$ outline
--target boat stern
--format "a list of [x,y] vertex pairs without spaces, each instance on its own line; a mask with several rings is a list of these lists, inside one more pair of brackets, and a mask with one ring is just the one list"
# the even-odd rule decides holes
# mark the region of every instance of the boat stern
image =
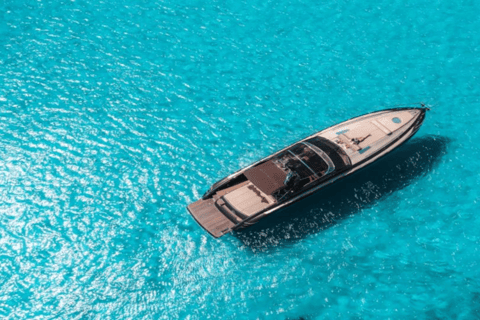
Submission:
[[216,238],[218,238],[232,231],[232,228],[236,225],[217,208],[213,199],[208,199],[206,200],[199,200],[188,205],[187,209],[197,223],[211,235]]

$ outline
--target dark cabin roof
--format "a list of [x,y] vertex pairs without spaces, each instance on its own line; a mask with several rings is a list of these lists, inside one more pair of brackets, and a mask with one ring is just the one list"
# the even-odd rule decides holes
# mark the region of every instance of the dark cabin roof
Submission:
[[249,180],[258,188],[267,195],[271,195],[271,194],[279,189],[285,187],[284,182],[286,178],[286,173],[275,165],[272,161],[267,161],[248,170],[244,173],[248,180]]

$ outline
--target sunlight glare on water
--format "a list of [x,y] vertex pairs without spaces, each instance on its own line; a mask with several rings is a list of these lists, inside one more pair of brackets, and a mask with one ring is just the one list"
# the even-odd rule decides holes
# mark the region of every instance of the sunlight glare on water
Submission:
[[[0,42],[0,317],[8,319],[381,319],[476,319],[480,315],[478,186],[480,163],[478,138],[480,58],[480,4],[476,2],[388,1],[238,1],[216,2],[119,0],[35,1],[6,0],[1,3]],[[215,240],[189,217],[186,206],[201,196],[215,181],[305,136],[346,119],[386,107],[423,101],[433,107],[416,137],[382,161],[288,209],[279,217],[270,217],[255,227]]]

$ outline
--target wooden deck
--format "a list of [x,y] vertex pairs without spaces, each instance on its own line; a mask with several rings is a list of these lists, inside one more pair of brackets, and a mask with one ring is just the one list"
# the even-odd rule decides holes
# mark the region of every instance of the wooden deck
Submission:
[[217,199],[226,194],[242,187],[248,184],[249,182],[248,180],[243,182],[228,188],[222,190],[217,192],[213,197],[215,199]]
[[236,225],[221,212],[217,209],[212,198],[205,200],[199,200],[193,203],[188,206],[188,210],[200,226],[202,227],[214,237],[217,238],[231,231],[231,228]]

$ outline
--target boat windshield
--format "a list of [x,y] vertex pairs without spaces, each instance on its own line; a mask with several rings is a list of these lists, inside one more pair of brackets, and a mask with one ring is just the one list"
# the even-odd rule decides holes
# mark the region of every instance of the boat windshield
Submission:
[[350,159],[341,148],[337,148],[336,145],[329,140],[321,137],[315,137],[299,143],[288,149],[282,152],[272,159],[274,163],[286,173],[285,179],[283,183],[284,189],[277,189],[275,195],[278,200],[286,198],[285,192],[289,193],[294,193],[309,184],[335,172],[342,171],[352,165]]
[[325,138],[321,137],[315,137],[304,141],[307,143],[316,147],[324,152],[333,162],[337,171],[344,169],[351,166],[351,162],[350,158],[341,147],[329,140]]
[[285,185],[294,178],[297,180],[307,180],[304,182],[308,183],[334,171],[335,165],[325,152],[324,152],[319,148],[307,142],[302,142],[297,144],[275,157],[274,162],[280,167],[290,173],[285,181]]

